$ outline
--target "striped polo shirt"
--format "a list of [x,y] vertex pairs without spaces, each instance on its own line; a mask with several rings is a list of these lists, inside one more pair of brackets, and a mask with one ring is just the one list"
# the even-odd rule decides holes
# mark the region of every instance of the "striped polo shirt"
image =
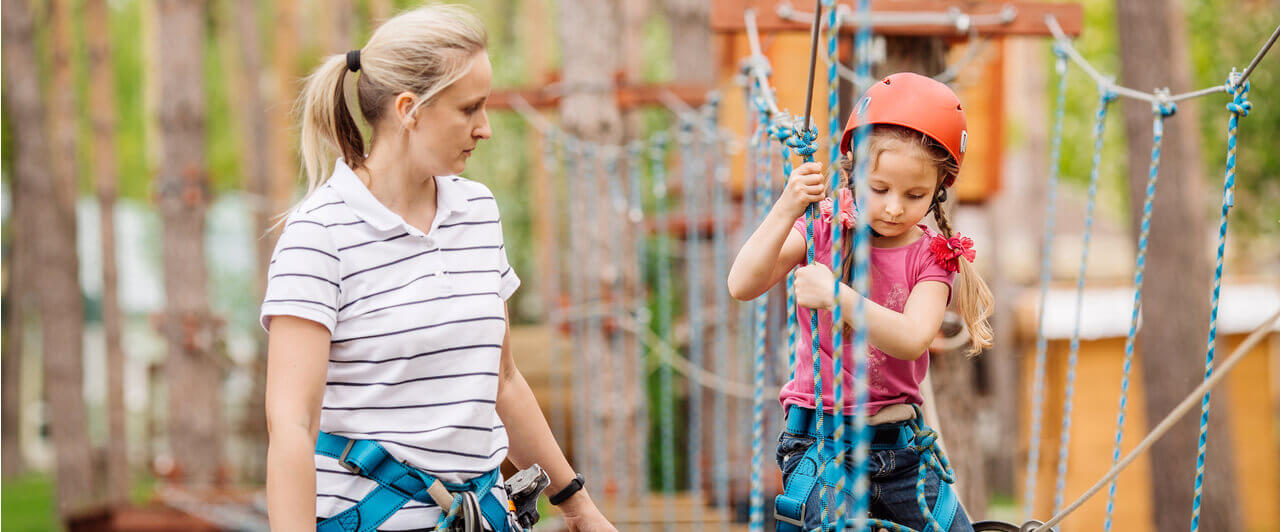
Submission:
[[[496,410],[501,348],[506,330],[504,304],[521,282],[508,263],[497,204],[487,186],[458,176],[436,176],[437,211],[429,231],[424,233],[381,204],[348,166],[339,159],[332,177],[299,205],[288,218],[272,257],[261,319],[265,328],[274,315],[292,315],[326,325],[332,336],[319,430],[351,438],[379,440],[394,457],[449,482],[461,482],[498,467],[506,456],[509,439]],[[355,504],[375,487],[377,483],[346,471],[332,458],[316,455],[317,517],[330,517]],[[387,531],[432,527],[440,511],[433,505],[411,501],[379,528]]]

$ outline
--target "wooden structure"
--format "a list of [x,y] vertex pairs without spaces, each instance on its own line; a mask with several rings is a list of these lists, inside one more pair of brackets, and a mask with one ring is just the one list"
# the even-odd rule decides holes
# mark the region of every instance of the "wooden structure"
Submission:
[[[1078,35],[1082,26],[1083,14],[1080,4],[1025,2],[887,1],[872,1],[872,11],[900,15],[945,15],[953,10],[972,19],[1005,12],[1013,15],[1008,23],[974,25],[971,30],[991,43],[955,86],[966,106],[971,148],[957,190],[957,196],[962,202],[984,202],[1000,188],[1004,117],[1002,111],[1004,38],[1011,36],[1047,36],[1051,34],[1044,22],[1046,15],[1054,15],[1067,35]],[[776,97],[783,111],[798,113],[803,107],[809,48],[809,24],[781,18],[778,7],[788,3],[768,0],[716,0],[710,21],[717,36],[719,87],[725,96],[722,126],[732,131],[746,131],[743,93],[737,86],[740,61],[750,55],[743,16],[747,9],[755,9],[764,54],[768,57],[772,70],[771,82],[777,90]],[[874,28],[877,35],[922,36],[940,36],[948,38],[948,54],[953,62],[963,56],[970,33],[958,31],[956,24],[922,24],[912,25],[893,24]],[[813,119],[824,134],[829,118],[825,102],[826,86],[821,61],[815,87]],[[846,23],[839,51],[840,62],[850,66],[854,56],[852,33],[854,25]],[[734,182],[740,187],[744,178],[745,154],[734,155]],[[846,104],[853,100],[853,95],[846,93],[840,99]],[[825,141],[820,134],[820,153],[825,153]],[[852,0],[841,0],[839,4],[852,8]],[[847,118],[848,108],[844,105],[840,122]]]
[[[1244,530],[1280,530],[1280,445],[1280,433],[1276,413],[1280,408],[1280,331],[1273,331],[1226,379],[1227,389],[1213,391],[1213,411],[1230,410],[1230,433],[1210,433],[1210,446],[1228,446],[1234,458],[1236,489]],[[1125,344],[1133,292],[1129,289],[1092,289],[1085,292],[1077,368],[1065,496],[1067,503],[1079,496],[1111,468]],[[1059,289],[1049,293],[1046,335],[1049,339],[1038,485],[1034,514],[1037,519],[1050,516],[1056,473],[1064,388],[1074,312],[1075,290]],[[1229,285],[1223,287],[1218,346],[1220,357],[1226,357],[1280,302],[1280,290],[1273,286]],[[1113,529],[1134,532],[1154,531],[1150,457],[1142,456],[1119,476]],[[1131,376],[1121,454],[1131,450],[1159,420],[1146,418],[1142,373],[1145,357],[1137,345]],[[1037,305],[1033,297],[1021,301],[1018,328],[1023,341],[1023,382],[1033,382]],[[1063,532],[1102,530],[1106,505],[1105,490],[1064,521],[1060,528]],[[1026,456],[1029,443],[1028,422],[1024,422],[1018,453]],[[1029,420],[1030,397],[1023,402],[1023,420]],[[1186,511],[1189,519],[1190,508],[1168,508],[1167,511]]]

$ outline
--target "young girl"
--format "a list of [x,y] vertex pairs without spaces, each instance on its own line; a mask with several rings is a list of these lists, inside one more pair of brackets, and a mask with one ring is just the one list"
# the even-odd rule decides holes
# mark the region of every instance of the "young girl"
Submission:
[[[270,526],[277,531],[429,530],[438,526],[442,504],[463,503],[460,529],[505,531],[514,527],[498,469],[506,457],[520,469],[539,463],[550,476],[550,501],[562,507],[569,530],[614,530],[592,502],[554,440],[532,392],[516,366],[509,346],[506,301],[521,283],[507,260],[497,203],[487,186],[458,176],[477,144],[491,135],[485,109],[491,78],[484,27],[469,9],[436,4],[399,14],[379,27],[364,48],[328,58],[309,79],[300,100],[302,145],[309,196],[290,213],[272,258],[261,320],[269,332],[266,404],[269,434],[267,489]],[[373,133],[365,140],[349,108],[356,107]],[[353,88],[350,102],[343,87]]]
[[[780,438],[777,455],[787,487],[774,506],[780,532],[809,530],[820,526],[820,509],[817,458],[820,445],[826,468],[828,523],[834,522],[836,503],[834,484],[841,471],[831,462],[836,451],[832,435],[835,426],[832,365],[831,309],[841,304],[843,326],[850,327],[859,299],[864,299],[870,345],[867,437],[872,444],[868,465],[871,516],[926,531],[930,526],[917,501],[917,469],[929,442],[916,440],[917,429],[922,429],[920,384],[928,370],[928,347],[937,333],[948,305],[953,301],[970,334],[973,354],[991,345],[992,332],[986,321],[993,303],[990,292],[970,264],[974,256],[971,240],[954,234],[941,207],[958,174],[967,138],[963,111],[955,94],[943,84],[911,72],[888,76],[868,90],[850,118],[842,138],[841,216],[835,221],[820,163],[807,163],[794,170],[776,204],[739,253],[727,279],[731,295],[748,301],[766,292],[795,268],[797,369],[780,394],[788,425]],[[849,142],[856,126],[870,124],[869,195],[865,203],[872,236],[870,294],[859,294],[851,288],[853,225],[852,156]],[[938,471],[929,469],[924,492],[930,514],[944,530],[972,530],[968,518]],[[818,310],[823,382],[823,435],[817,435],[809,309]],[[832,226],[839,226],[843,247],[838,302],[833,292],[836,277],[825,264],[832,262]],[[806,265],[806,208],[813,202],[822,202],[813,232],[815,262]],[[853,359],[845,357],[842,372],[844,390],[853,391]],[[943,234],[939,235],[919,222],[931,213]],[[849,392],[842,413],[852,415],[856,408]],[[851,334],[843,335],[846,347],[851,344]],[[953,290],[956,272],[961,276]]]

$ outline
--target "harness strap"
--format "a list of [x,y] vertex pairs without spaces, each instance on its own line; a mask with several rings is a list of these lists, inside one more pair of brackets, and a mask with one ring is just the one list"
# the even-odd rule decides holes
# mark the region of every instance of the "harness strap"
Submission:
[[[950,483],[955,479],[937,444],[937,435],[923,424],[921,414],[917,411],[916,420],[890,424],[866,426],[863,430],[863,439],[870,441],[872,450],[889,450],[915,446],[920,452],[921,462],[918,466],[921,476],[927,468],[937,471],[941,480],[937,497],[931,510],[926,513],[926,519],[931,519],[930,528],[945,531],[949,529],[959,508],[959,500]],[[831,435],[838,420],[834,415],[824,413],[823,438],[818,436],[815,410],[793,405],[788,410],[786,418],[786,430],[791,433],[814,437],[817,441],[801,456],[794,459],[799,461],[787,478],[783,493],[775,498],[776,532],[805,532],[804,521],[807,500],[818,482],[818,450],[821,445],[832,445]],[[833,485],[838,478],[840,468],[826,468],[824,481]],[[895,523],[894,530],[911,530]],[[852,495],[846,488],[841,495]],[[879,526],[885,522],[870,520]]]
[[463,483],[449,483],[397,460],[377,441],[352,439],[320,431],[316,445],[316,454],[335,458],[342,467],[361,476],[375,481],[380,485],[354,506],[317,524],[317,532],[372,532],[410,500],[437,505],[427,491],[438,482],[451,492],[472,492],[479,501],[482,515],[493,529],[500,532],[506,530],[506,509],[491,491],[499,476],[498,468]]

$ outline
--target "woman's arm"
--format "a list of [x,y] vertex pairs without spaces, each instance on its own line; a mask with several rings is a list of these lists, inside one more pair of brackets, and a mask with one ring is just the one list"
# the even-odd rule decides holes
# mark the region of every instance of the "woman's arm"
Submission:
[[[926,350],[940,328],[946,309],[950,286],[939,281],[924,281],[916,285],[912,290],[902,312],[894,311],[865,298],[843,282],[840,287],[841,320],[845,325],[852,325],[859,300],[864,301],[867,319],[869,342],[884,353],[898,359],[910,361],[918,359]],[[824,264],[812,264],[797,270],[795,285],[797,304],[809,308],[830,309],[834,307],[835,301],[832,286],[835,281],[832,272]]]
[[735,259],[727,278],[729,292],[736,300],[747,301],[757,297],[779,282],[805,255],[805,239],[791,230],[793,224],[809,204],[823,199],[826,185],[819,163],[804,163],[793,172],[784,191],[759,227],[752,234],[744,244]]
[[[547,492],[548,496],[559,491],[568,485],[576,475],[557,443],[529,385],[515,364],[510,347],[510,332],[509,325],[502,349],[498,395],[496,409],[506,428],[510,442],[508,457],[517,468],[524,469],[536,463],[546,471],[551,482]],[[599,511],[584,488],[558,506],[564,513],[569,530],[612,531],[616,530]]]
[[331,336],[328,329],[319,323],[296,317],[283,315],[273,317],[270,322],[265,405],[269,438],[267,462],[267,492],[270,529],[278,531],[315,530],[316,493],[314,456],[324,389]]

